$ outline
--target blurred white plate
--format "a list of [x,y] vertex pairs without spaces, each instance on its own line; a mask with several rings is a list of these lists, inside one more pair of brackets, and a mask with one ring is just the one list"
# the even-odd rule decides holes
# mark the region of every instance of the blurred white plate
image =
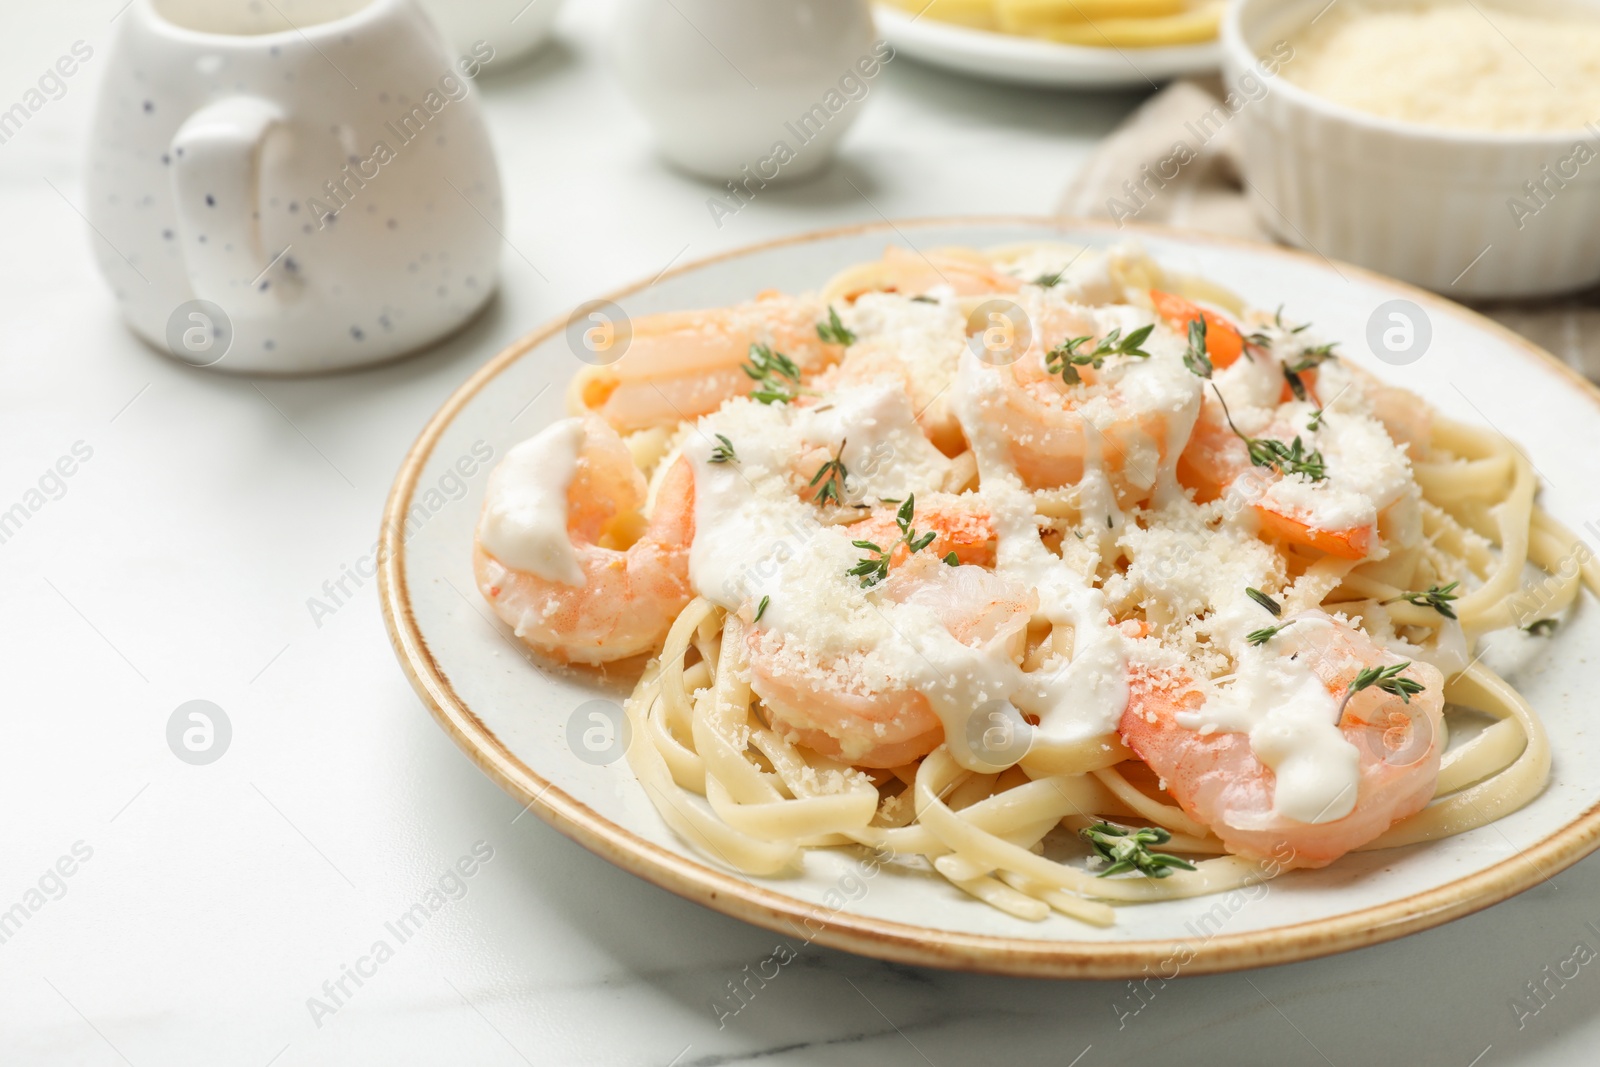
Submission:
[[874,7],[874,18],[882,36],[899,52],[923,62],[993,80],[1041,86],[1099,88],[1145,87],[1181,76],[1218,71],[1223,56],[1220,42],[1155,48],[1084,47],[963,27],[926,17],[917,17],[881,2]]
[[[494,619],[475,588],[469,552],[489,466],[513,446],[565,414],[563,393],[579,362],[577,333],[563,316],[513,344],[465,382],[430,422],[402,465],[384,515],[380,579],[382,609],[401,664],[434,717],[484,772],[546,822],[618,866],[693,901],[801,940],[910,963],[1054,977],[1128,977],[1185,959],[1184,973],[1227,970],[1303,959],[1384,941],[1465,915],[1546,880],[1594,849],[1600,836],[1600,733],[1594,729],[1595,649],[1600,647],[1600,614],[1589,596],[1552,639],[1531,641],[1525,666],[1510,676],[1542,716],[1555,757],[1550,784],[1530,805],[1478,830],[1422,845],[1348,855],[1325,870],[1288,872],[1257,898],[1236,893],[1123,908],[1111,929],[1090,928],[1060,916],[1030,924],[978,903],[930,872],[890,868],[864,875],[861,855],[845,849],[814,850],[791,877],[748,878],[706,859],[672,834],[634,777],[618,745],[598,754],[585,736],[593,701],[622,701],[632,684],[625,670],[579,671],[536,659]],[[813,291],[838,269],[880,256],[886,244],[992,246],[1034,239],[1097,246],[1137,238],[1163,266],[1229,287],[1255,307],[1285,306],[1341,346],[1341,355],[1417,392],[1450,416],[1496,427],[1525,449],[1546,480],[1541,503],[1575,530],[1594,518],[1594,455],[1600,454],[1600,392],[1532,344],[1452,302],[1374,274],[1294,251],[1178,231],[1034,219],[984,218],[887,222],[799,236],[689,264],[610,296],[627,316],[732,304],[765,289]],[[1410,366],[1381,366],[1366,347],[1369,322],[1400,299],[1430,328],[1431,346]]]

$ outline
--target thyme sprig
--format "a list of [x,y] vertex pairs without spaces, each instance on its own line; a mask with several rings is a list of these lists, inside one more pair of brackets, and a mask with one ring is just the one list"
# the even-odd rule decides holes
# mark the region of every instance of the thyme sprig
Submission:
[[1136,871],[1150,878],[1159,879],[1170,876],[1173,869],[1196,870],[1193,864],[1177,856],[1151,851],[1150,846],[1166,844],[1172,837],[1170,831],[1160,827],[1129,828],[1103,821],[1079,830],[1079,834],[1108,864],[1097,873],[1102,878],[1129,871]]
[[1247,642],[1253,646],[1260,646],[1269,641],[1279,633],[1293,624],[1295,619],[1288,622],[1252,631],[1246,635]]
[[764,595],[759,602],[758,608],[753,618],[752,623],[759,623],[770,603],[770,595]]
[[1454,592],[1460,582],[1452,582],[1444,586],[1433,585],[1421,592],[1407,592],[1380,602],[1381,607],[1402,601],[1421,607],[1430,607],[1443,616],[1455,620],[1457,616],[1450,603],[1459,599],[1459,594]]
[[862,559],[847,572],[849,576],[859,578],[862,588],[868,588],[885,580],[888,575],[890,553],[875,543],[864,540],[855,540],[851,542],[854,547],[874,552],[876,556]]
[[1213,377],[1214,366],[1207,351],[1207,326],[1204,317],[1197,317],[1189,321],[1187,339],[1188,343],[1183,358],[1184,365],[1194,374],[1208,380]]
[[850,576],[859,578],[863,588],[871,587],[887,578],[892,554],[898,545],[904,543],[912,554],[925,548],[937,538],[937,532],[930,531],[920,534],[914,529],[915,501],[914,494],[909,494],[901,504],[896,515],[896,523],[901,533],[900,540],[893,543],[886,549],[873,542],[862,540],[851,541],[854,547],[874,552],[875,556],[862,559],[847,572]]
[[1212,385],[1222,405],[1229,428],[1246,444],[1250,460],[1254,466],[1270,467],[1285,475],[1302,474],[1314,482],[1327,479],[1326,465],[1320,450],[1307,451],[1298,434],[1288,446],[1276,439],[1250,437],[1239,430],[1231,417],[1231,413],[1219,389]]
[[[1282,316],[1284,305],[1280,304],[1274,314],[1273,323],[1280,334],[1295,335],[1307,330],[1311,324],[1307,323],[1291,328],[1286,325]],[[1272,336],[1263,331],[1258,330],[1246,336],[1245,340],[1250,344],[1258,348],[1270,350],[1274,340]]]
[[717,432],[715,436],[720,443],[713,447],[709,458],[710,462],[719,464],[738,460],[732,441],[726,436]]
[[815,488],[821,483],[813,498],[814,502],[821,506],[831,500],[834,504],[842,506],[845,501],[846,480],[849,472],[841,459],[847,439],[841,439],[840,446],[833,459],[824,462],[817,470],[809,483],[810,487]]
[[1066,271],[1062,270],[1053,272],[1041,274],[1034,279],[1034,284],[1042,288],[1052,288],[1060,283]]
[[1411,666],[1410,660],[1385,667],[1372,667],[1362,670],[1350,683],[1339,707],[1335,722],[1341,721],[1346,707],[1355,694],[1368,688],[1376,687],[1382,691],[1398,696],[1408,705],[1412,696],[1424,691],[1425,686],[1415,680],[1400,676],[1402,672]]
[[1098,371],[1111,356],[1123,356],[1149,358],[1150,354],[1141,347],[1154,329],[1152,324],[1135,329],[1125,336],[1121,335],[1120,327],[1114,328],[1095,344],[1094,348],[1086,352],[1079,350],[1094,338],[1087,335],[1066,340],[1045,354],[1046,371],[1054,375],[1060,375],[1065,385],[1079,384],[1082,380],[1076,368],[1082,366],[1091,366]]
[[828,322],[817,324],[816,329],[819,337],[823,342],[848,346],[856,343],[857,335],[843,324],[836,310],[830,305],[828,309]]
[[[1295,620],[1253,631],[1246,635],[1246,640],[1250,645],[1259,646],[1270,640],[1280,632],[1293,624]],[[1281,617],[1282,607],[1276,600],[1256,588],[1246,587],[1246,593],[1250,598],[1276,618]]]
[[757,387],[748,395],[762,404],[789,403],[799,395],[801,372],[797,364],[787,356],[762,343],[751,343],[749,350],[749,362],[741,365],[743,372],[757,383]]
[[[1323,345],[1303,349],[1295,359],[1285,361],[1282,366],[1283,375],[1293,394],[1298,401],[1305,402],[1308,397],[1308,392],[1301,375],[1320,366],[1329,359],[1338,359],[1337,355],[1332,351],[1335,344],[1331,342]],[[1320,408],[1316,417],[1320,419]]]

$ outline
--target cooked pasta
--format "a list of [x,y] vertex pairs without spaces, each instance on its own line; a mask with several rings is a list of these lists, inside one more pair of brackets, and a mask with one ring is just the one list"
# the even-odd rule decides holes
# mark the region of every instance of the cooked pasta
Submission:
[[[1113,923],[1116,906],[1218,892],[1346,855],[1462,833],[1523,807],[1545,787],[1552,754],[1536,713],[1473,654],[1485,633],[1520,625],[1544,634],[1600,576],[1589,549],[1537,507],[1534,469],[1504,437],[1434,414],[1420,400],[1363,372],[1282,312],[1259,314],[1214,284],[1170,274],[1132,245],[1102,251],[1035,244],[994,249],[898,250],[841,272],[810,297],[766,293],[737,308],[640,319],[620,362],[585,369],[568,393],[574,415],[514,449],[492,476],[473,554],[481,592],[530,647],[573,664],[633,660],[641,675],[627,705],[630,768],[671,830],[713,861],[753,876],[795,870],[811,849],[871,847],[1018,918]],[[1449,733],[1470,712],[1481,728],[1452,747]]]

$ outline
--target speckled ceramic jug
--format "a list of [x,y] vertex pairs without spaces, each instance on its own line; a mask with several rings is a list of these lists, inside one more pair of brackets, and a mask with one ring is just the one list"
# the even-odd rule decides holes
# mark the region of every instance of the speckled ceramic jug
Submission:
[[485,303],[497,283],[502,209],[500,183],[472,80],[495,56],[490,42],[462,56],[453,56],[412,0],[135,0],[120,18],[94,121],[87,189],[89,218],[99,262],[131,327],[147,340],[190,364],[244,372],[302,372],[335,369],[383,360],[417,349],[457,328]]

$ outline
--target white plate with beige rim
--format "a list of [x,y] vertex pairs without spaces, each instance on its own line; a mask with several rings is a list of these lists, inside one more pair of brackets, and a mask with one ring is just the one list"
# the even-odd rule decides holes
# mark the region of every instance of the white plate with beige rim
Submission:
[[[601,758],[574,740],[587,727],[586,703],[622,699],[632,679],[557,667],[527,654],[492,617],[475,590],[469,552],[488,465],[520,440],[563,415],[563,386],[580,365],[563,318],[528,334],[471,377],[428,424],[402,466],[386,509],[380,586],[383,610],[401,664],[437,721],[488,775],[547,822],[612,863],[675,893],[758,925],[854,952],[911,963],[1039,976],[1119,978],[1182,957],[1190,974],[1299,960],[1388,940],[1476,911],[1536,884],[1592,851],[1600,839],[1600,736],[1588,728],[1600,618],[1588,596],[1552,639],[1524,642],[1527,661],[1511,677],[1543,717],[1555,755],[1550,783],[1532,804],[1484,828],[1425,845],[1348,855],[1326,870],[1290,872],[1242,905],[1235,894],[1123,908],[1114,927],[1095,929],[1059,916],[1030,924],[967,898],[935,874],[884,867],[844,849],[812,850],[794,876],[754,879],[723,868],[694,852],[665,826],[617,750]],[[768,289],[811,290],[844,266],[879,257],[886,244],[990,246],[1039,239],[1098,246],[1135,237],[1164,265],[1226,285],[1257,307],[1284,304],[1358,363],[1377,364],[1365,342],[1374,314],[1403,300],[1432,334],[1429,347],[1415,363],[1377,368],[1454,418],[1489,424],[1522,445],[1545,479],[1544,507],[1594,540],[1591,456],[1600,450],[1600,391],[1515,335],[1445,300],[1364,271],[1281,249],[1171,231],[998,217],[885,223],[806,235],[691,264],[609,297],[629,315],[730,304]],[[458,503],[446,491],[463,481],[471,488]]]
[[1222,60],[1221,45],[1216,41],[1194,44],[1147,48],[1091,47],[1060,43],[1043,39],[989,31],[943,22],[881,3],[874,5],[874,18],[880,34],[899,52],[926,63],[996,81],[1053,87],[1105,88],[1150,87],[1173,78],[1219,70]]

